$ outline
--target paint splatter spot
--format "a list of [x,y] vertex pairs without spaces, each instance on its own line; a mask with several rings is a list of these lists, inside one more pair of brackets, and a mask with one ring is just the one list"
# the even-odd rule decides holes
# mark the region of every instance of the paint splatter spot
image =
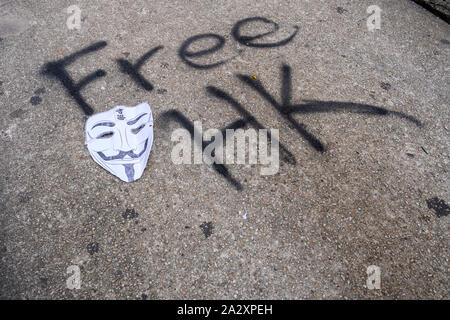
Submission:
[[214,228],[213,223],[211,222],[204,222],[199,226],[203,232],[206,238],[210,237],[212,235],[212,231]]
[[42,99],[38,96],[34,96],[30,99],[30,103],[35,106],[38,105],[42,102]]
[[87,250],[90,255],[92,255],[98,252],[99,250],[99,244],[96,242],[92,242],[87,245]]
[[445,217],[443,216],[448,216],[450,212],[450,207],[446,204],[444,200],[434,197],[434,198],[426,200],[428,208],[434,210],[438,218]]
[[341,7],[337,7],[336,9],[339,14],[342,14],[347,10]]
[[385,82],[381,82],[380,84],[381,88],[387,91],[391,89],[391,87],[392,87],[390,83]]
[[126,210],[122,215],[124,219],[129,220],[133,219],[139,216],[139,214],[134,210],[136,209],[126,209]]

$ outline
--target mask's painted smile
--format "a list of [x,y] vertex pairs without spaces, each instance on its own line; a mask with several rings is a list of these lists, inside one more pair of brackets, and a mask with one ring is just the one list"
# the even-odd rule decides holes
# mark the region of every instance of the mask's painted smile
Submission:
[[[132,159],[138,159],[143,155],[147,148],[148,142],[148,137],[145,142],[143,150],[138,154],[135,154],[132,150],[128,151],[120,151],[117,155],[111,156],[107,156],[102,152],[97,152],[103,160],[107,161],[122,160],[126,160],[119,162],[115,162],[115,164],[121,164],[134,163],[138,161]],[[131,159],[123,159],[128,155]]]

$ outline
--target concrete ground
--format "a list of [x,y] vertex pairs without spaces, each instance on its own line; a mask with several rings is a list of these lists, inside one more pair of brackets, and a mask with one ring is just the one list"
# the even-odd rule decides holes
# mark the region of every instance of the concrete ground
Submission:
[[426,9],[438,16],[448,23],[450,23],[450,3],[446,0],[412,0],[422,6]]
[[[1,0],[0,5],[0,226],[0,298],[5,299],[449,299],[449,100],[450,26],[410,0],[224,1],[149,1]],[[264,127],[279,129],[281,143],[291,154],[290,161],[283,161],[277,175],[261,176],[259,165],[227,165],[230,174],[242,186],[240,190],[207,164],[175,165],[171,159],[171,133],[182,125],[163,115],[180,113],[191,121],[202,121],[204,128],[222,128],[242,117],[229,102],[206,91],[209,85],[227,92]],[[153,110],[155,140],[143,178],[131,183],[122,182],[95,163],[84,144],[84,126],[90,106],[96,114],[118,105],[132,106],[147,100]],[[263,17],[279,24],[277,31],[260,38],[238,41],[231,31],[238,21],[252,17]],[[143,63],[140,73],[149,83],[136,81],[120,67],[117,58],[134,62],[156,46],[164,46]],[[180,48],[192,35],[217,34],[190,44],[188,53],[219,46],[222,38],[224,47],[203,56],[179,55]],[[238,25],[241,35],[256,35],[273,30],[269,21],[260,19]],[[82,88],[85,105],[64,87],[100,69],[105,70]],[[382,9],[380,29],[367,30],[368,6],[375,5]],[[42,74],[49,62],[67,59],[67,74]],[[81,11],[80,29],[68,29],[69,6],[76,5]],[[381,289],[368,287],[368,266],[380,267]],[[300,113],[291,115],[276,110],[291,97],[290,104],[302,106]],[[252,47],[255,43],[276,43],[294,34],[292,40],[275,47]],[[66,285],[80,269],[80,290]],[[100,42],[90,53],[72,54]],[[263,87],[277,102],[255,90]],[[224,62],[208,69],[197,67]],[[250,76],[246,84],[238,74]],[[293,87],[288,88],[290,70]]]

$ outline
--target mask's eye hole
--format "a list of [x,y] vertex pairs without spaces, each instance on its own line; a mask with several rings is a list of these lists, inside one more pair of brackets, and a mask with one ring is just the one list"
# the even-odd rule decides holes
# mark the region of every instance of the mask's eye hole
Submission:
[[144,124],[139,127],[135,129],[133,129],[131,130],[133,134],[136,134],[140,132],[145,126],[145,124]]
[[106,139],[111,137],[115,134],[112,132],[108,132],[104,133],[98,136],[97,139]]

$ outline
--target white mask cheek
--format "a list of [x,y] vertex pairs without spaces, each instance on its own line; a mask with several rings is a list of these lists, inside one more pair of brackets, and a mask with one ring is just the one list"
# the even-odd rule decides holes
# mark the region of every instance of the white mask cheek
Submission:
[[[139,163],[135,167],[135,179],[139,179],[142,175],[147,163],[151,150],[153,142],[153,127],[149,127],[147,123],[144,128],[138,133],[135,136],[139,144],[138,148],[137,153],[143,152],[140,157]],[[145,147],[145,152],[144,150]]]
[[[87,144],[89,149],[99,152],[110,150],[114,150],[116,145],[120,145],[120,131],[115,127],[98,127],[91,130],[88,130],[86,134],[87,134],[88,140]],[[115,140],[119,139],[118,141]]]
[[111,138],[97,139],[93,139],[87,143],[88,148],[90,151],[101,152],[107,151],[109,150],[113,150],[113,137],[109,137]]
[[152,127],[149,127],[148,124],[145,124],[145,127],[140,130],[137,134],[134,134],[135,139],[136,143],[140,144],[144,143],[147,139],[149,139],[149,143],[152,141],[153,137]]

